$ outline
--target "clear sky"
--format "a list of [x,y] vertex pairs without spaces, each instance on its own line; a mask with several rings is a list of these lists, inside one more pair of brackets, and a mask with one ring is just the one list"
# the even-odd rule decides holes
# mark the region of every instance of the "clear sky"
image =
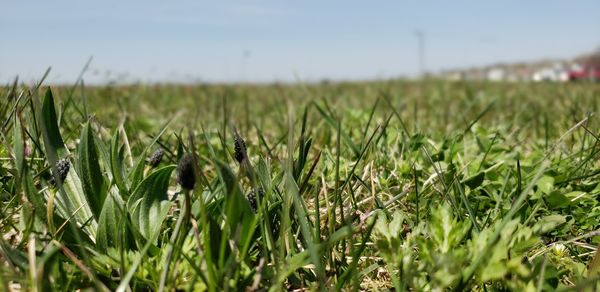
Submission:
[[89,57],[93,56],[91,69],[83,76],[87,83],[95,83],[118,79],[122,81],[250,81],[255,82],[333,79],[368,79],[415,75],[419,69],[416,29],[425,32],[425,66],[429,71],[506,61],[533,60],[548,57],[569,57],[594,50],[600,46],[600,1],[350,1],[61,1],[15,1],[3,0],[0,21],[0,83],[6,84],[17,75],[26,82],[38,79],[48,66],[52,66],[49,82],[73,82]]

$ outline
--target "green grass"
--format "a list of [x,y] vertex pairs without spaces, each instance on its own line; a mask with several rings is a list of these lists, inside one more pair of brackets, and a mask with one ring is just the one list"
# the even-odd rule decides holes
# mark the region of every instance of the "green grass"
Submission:
[[[528,291],[599,288],[600,255],[594,256],[600,241],[600,130],[598,117],[600,88],[597,84],[502,84],[392,81],[388,82],[253,86],[249,85],[148,86],[52,87],[14,83],[0,88],[0,209],[0,262],[0,285],[4,288],[73,290],[91,287],[100,290],[274,290],[305,288],[311,290],[503,290]],[[193,161],[194,187],[191,191],[178,186],[179,160],[188,153]],[[237,162],[233,138],[237,135],[246,141],[247,157]],[[54,165],[62,158],[71,163],[64,181]],[[147,161],[158,148],[164,151],[160,164],[153,168]]]

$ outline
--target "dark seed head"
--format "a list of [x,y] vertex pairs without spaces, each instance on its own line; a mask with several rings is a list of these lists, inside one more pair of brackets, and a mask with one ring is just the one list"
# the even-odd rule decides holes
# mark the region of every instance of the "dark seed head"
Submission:
[[245,142],[240,136],[236,134],[234,138],[234,142],[235,158],[239,163],[242,163],[247,157],[246,146]]
[[261,188],[257,189],[259,190],[254,190],[250,191],[247,195],[247,199],[250,206],[253,212],[256,213],[258,209],[258,199],[264,196],[264,190]]
[[195,177],[193,161],[193,156],[190,154],[184,154],[178,164],[176,172],[177,172],[177,181],[180,186],[185,189],[192,190],[195,184]]
[[61,182],[65,180],[68,174],[70,167],[70,163],[68,159],[64,158],[57,161],[56,164],[57,177],[59,177],[61,181]]
[[153,168],[157,167],[161,161],[163,156],[164,152],[161,148],[158,148],[150,157],[148,161],[148,164]]

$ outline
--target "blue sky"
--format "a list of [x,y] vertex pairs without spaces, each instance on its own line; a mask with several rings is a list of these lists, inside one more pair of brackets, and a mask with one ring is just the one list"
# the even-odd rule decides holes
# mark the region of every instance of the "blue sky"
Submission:
[[324,1],[58,1],[4,1],[0,24],[0,82],[7,83],[18,74],[26,83],[39,78],[48,66],[53,66],[49,82],[73,82],[89,57],[93,56],[91,68],[84,76],[87,83],[99,83],[117,79],[121,81],[243,81],[258,82],[333,79],[366,79],[416,75],[419,69],[416,28],[426,33],[426,68],[431,71],[506,61],[518,61],[552,57],[569,57],[600,48],[600,1]]

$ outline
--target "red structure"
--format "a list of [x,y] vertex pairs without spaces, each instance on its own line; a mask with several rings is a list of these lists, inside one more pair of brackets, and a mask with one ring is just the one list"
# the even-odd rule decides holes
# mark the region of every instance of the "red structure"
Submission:
[[596,81],[600,81],[600,66],[598,67],[590,66],[586,66],[579,70],[572,70],[568,72],[568,77],[570,81],[591,80]]

